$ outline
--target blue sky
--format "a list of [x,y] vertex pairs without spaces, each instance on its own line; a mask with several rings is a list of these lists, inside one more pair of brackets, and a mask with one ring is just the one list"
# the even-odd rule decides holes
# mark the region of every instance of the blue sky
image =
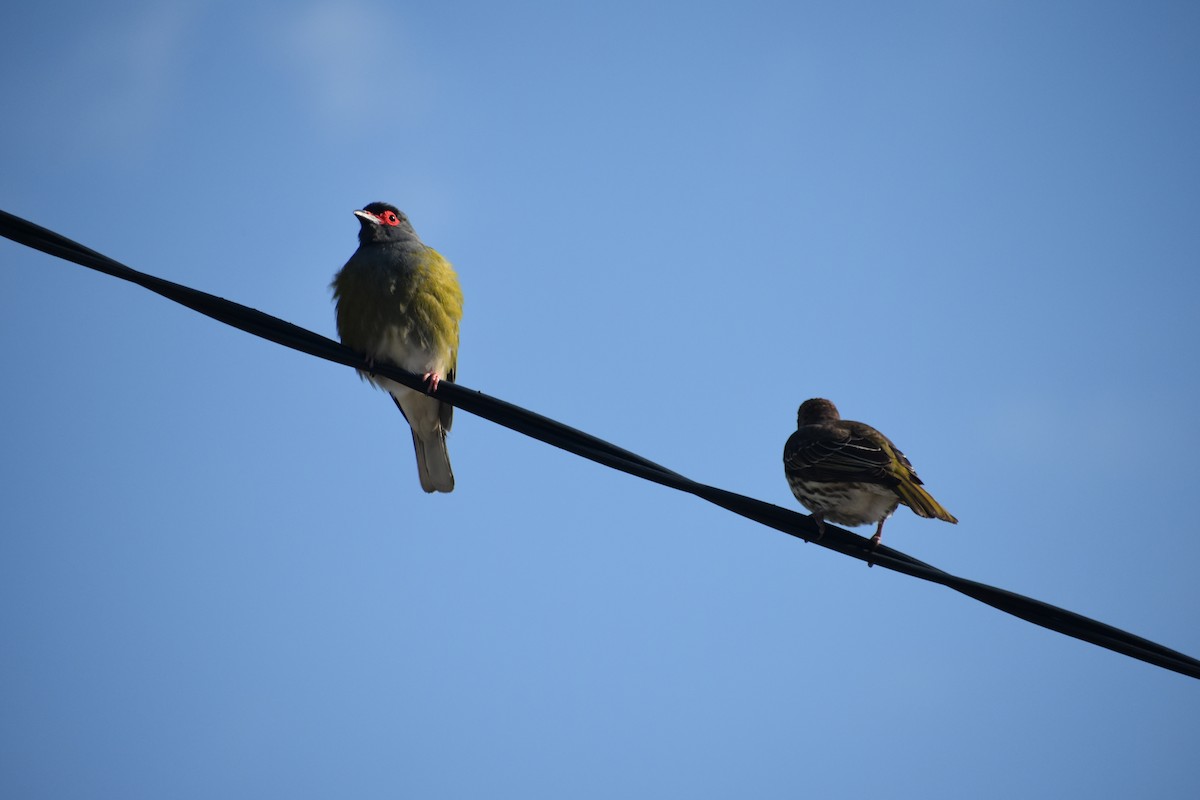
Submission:
[[[1061,605],[1199,656],[1196,526],[1200,228],[1200,9],[1191,3],[277,3],[67,4],[0,11],[0,61],[5,87],[0,206],[134,266],[333,335],[328,281],[355,248],[355,208],[382,199],[404,208],[422,237],[456,264],[467,299],[458,372],[462,383],[565,421],[705,482],[793,508],[779,458],[801,400],[824,395],[903,447],[958,527],[897,512],[884,542],[947,570]],[[0,485],[0,795],[25,798],[394,797],[1196,797],[1200,687],[1192,680],[1035,627],[946,590],[847,559],[459,413],[449,444],[459,487],[446,497],[419,491],[408,432],[391,403],[344,368],[273,346],[118,281],[3,241],[5,380]]]

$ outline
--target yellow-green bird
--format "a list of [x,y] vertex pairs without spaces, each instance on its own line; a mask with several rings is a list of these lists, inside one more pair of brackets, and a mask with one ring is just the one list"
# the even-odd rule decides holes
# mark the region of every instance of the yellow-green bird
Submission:
[[[421,242],[405,214],[390,204],[374,202],[355,212],[360,224],[358,248],[332,281],[338,334],[343,344],[366,355],[371,363],[389,363],[423,376],[432,392],[442,379],[455,380],[463,297],[455,271],[443,256]],[[422,392],[360,371],[360,375],[388,392],[411,427],[421,487],[427,492],[451,492],[455,483],[445,441],[452,422],[453,407]]]
[[919,516],[957,523],[957,519],[947,511],[926,491],[908,459],[886,436],[867,424],[842,419],[835,405],[827,399],[813,398],[802,403],[798,411],[797,430],[788,438],[783,455],[785,474],[794,495],[810,511],[822,535],[825,520],[849,526],[878,523],[871,547],[879,545],[884,522],[902,502]]

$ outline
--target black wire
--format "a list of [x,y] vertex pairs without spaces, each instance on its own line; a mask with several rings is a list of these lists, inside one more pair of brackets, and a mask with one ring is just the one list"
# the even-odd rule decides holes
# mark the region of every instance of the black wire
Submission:
[[[846,555],[949,588],[1032,623],[1190,677],[1200,678],[1200,660],[1089,618],[1025,596],[950,574],[882,544],[873,552],[867,539],[827,523],[820,539],[815,524],[807,515],[694,481],[638,455],[536,413],[445,380],[434,394],[460,409],[592,461],[695,496],[771,528]],[[365,370],[369,368],[363,356],[332,340],[249,307],[137,271],[44,228],[0,210],[0,234],[16,242],[72,262],[136,284],[212,318],[287,347],[340,364]],[[389,365],[375,364],[372,371],[417,390],[425,388],[421,377]]]

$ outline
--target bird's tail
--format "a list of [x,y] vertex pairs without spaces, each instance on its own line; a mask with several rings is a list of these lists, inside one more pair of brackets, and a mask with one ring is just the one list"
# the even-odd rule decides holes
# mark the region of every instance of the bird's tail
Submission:
[[942,507],[928,492],[918,484],[911,481],[903,480],[897,485],[896,490],[903,502],[907,505],[919,516],[927,518],[935,518],[952,523],[958,523],[957,519]]
[[455,483],[446,446],[444,430],[434,430],[428,437],[422,439],[413,430],[413,441],[420,481],[423,490],[428,493],[453,491]]

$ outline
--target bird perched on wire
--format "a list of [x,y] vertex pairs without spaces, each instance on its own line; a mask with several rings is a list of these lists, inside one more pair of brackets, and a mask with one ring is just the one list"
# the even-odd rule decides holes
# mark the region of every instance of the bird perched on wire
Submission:
[[849,526],[877,523],[871,549],[879,545],[884,522],[902,502],[919,516],[957,523],[957,519],[947,511],[926,491],[908,459],[885,435],[866,424],[842,419],[835,405],[830,400],[816,398],[807,400],[799,406],[797,430],[788,438],[783,455],[785,474],[794,495],[809,510],[823,536],[825,520]]
[[[354,212],[360,224],[358,249],[335,276],[331,285],[336,303],[337,332],[343,344],[366,355],[370,364],[389,363],[424,377],[428,391],[435,391],[442,379],[454,381],[463,297],[454,269],[441,254],[421,242],[405,214],[392,205],[376,202]],[[421,487],[427,492],[451,492],[455,485],[445,440],[451,427],[453,407],[421,391],[360,371],[360,375],[388,392],[411,427]]]

